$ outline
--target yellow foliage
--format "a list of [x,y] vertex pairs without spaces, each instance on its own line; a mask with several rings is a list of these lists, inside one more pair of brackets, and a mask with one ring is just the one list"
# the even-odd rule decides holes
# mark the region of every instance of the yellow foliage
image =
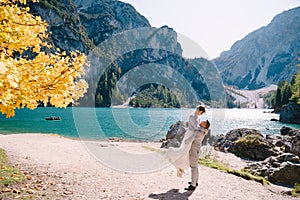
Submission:
[[[43,102],[45,106],[49,102],[56,107],[65,107],[69,104],[79,99],[85,93],[88,86],[85,80],[81,79],[84,72],[84,65],[86,61],[86,56],[78,52],[71,52],[69,55],[65,52],[61,52],[58,48],[56,53],[47,53],[41,50],[41,48],[48,48],[51,46],[44,42],[47,37],[47,23],[39,17],[36,17],[28,13],[29,8],[22,8],[17,6],[16,3],[26,4],[26,0],[0,0],[0,111],[8,117],[14,116],[14,109],[27,107],[34,110],[38,105],[38,101]],[[25,51],[30,51],[36,55],[32,60],[21,54]]]

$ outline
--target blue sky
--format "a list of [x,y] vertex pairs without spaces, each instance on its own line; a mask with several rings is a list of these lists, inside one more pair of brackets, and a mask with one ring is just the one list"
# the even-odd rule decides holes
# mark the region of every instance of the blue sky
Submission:
[[217,58],[222,51],[229,50],[233,43],[241,39],[251,32],[270,23],[273,17],[276,15],[292,8],[300,6],[300,0],[120,0],[134,6],[138,12],[145,16],[154,27],[160,27],[164,25],[167,25],[171,27],[176,31],[192,40],[202,47],[207,54],[209,58]]

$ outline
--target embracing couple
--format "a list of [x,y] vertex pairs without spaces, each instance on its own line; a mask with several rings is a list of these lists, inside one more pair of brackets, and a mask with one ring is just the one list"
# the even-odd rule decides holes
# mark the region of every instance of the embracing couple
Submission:
[[177,169],[177,176],[182,177],[185,168],[191,167],[191,182],[189,182],[189,186],[184,190],[195,190],[198,185],[198,179],[199,175],[198,168],[198,163],[201,144],[205,136],[208,132],[208,128],[210,127],[210,123],[208,120],[204,121],[201,121],[200,116],[206,112],[204,106],[200,105],[196,109],[194,113],[189,117],[189,126],[182,141],[181,146],[177,148],[170,147],[167,152],[166,155],[169,160]]

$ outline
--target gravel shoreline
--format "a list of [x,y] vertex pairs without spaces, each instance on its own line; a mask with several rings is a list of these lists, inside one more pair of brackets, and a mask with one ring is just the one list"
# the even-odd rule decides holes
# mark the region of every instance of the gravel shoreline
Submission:
[[[73,140],[56,135],[34,134],[14,134],[12,135],[0,135],[0,147],[6,150],[10,162],[24,172],[29,182],[28,189],[31,186],[38,189],[32,191],[35,195],[37,199],[70,199],[74,200],[105,199],[137,199],[204,199],[208,200],[229,199],[251,199],[255,200],[260,199],[270,199],[274,200],[297,199],[282,194],[282,192],[291,189],[274,185],[263,185],[254,181],[249,181],[236,176],[199,165],[200,177],[199,187],[193,192],[183,191],[191,177],[189,171],[181,178],[176,177],[176,169],[172,166],[168,166],[150,173],[141,173],[137,174],[120,171],[115,170],[100,163],[91,152],[87,149],[85,144],[79,140]],[[148,155],[150,151],[144,148],[145,145],[154,148],[159,148],[160,143],[126,142],[112,142],[114,146],[123,151],[134,154]],[[219,152],[213,152],[218,160],[228,163],[230,167],[237,169],[242,168],[246,163],[231,154],[226,154]],[[100,151],[107,148],[107,143],[101,142],[96,142]]]

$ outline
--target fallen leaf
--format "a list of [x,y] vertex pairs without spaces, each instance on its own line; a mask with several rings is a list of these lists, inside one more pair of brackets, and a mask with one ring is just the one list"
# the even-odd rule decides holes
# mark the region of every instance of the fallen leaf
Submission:
[[5,188],[1,191],[6,192],[11,192],[13,190],[10,188]]

